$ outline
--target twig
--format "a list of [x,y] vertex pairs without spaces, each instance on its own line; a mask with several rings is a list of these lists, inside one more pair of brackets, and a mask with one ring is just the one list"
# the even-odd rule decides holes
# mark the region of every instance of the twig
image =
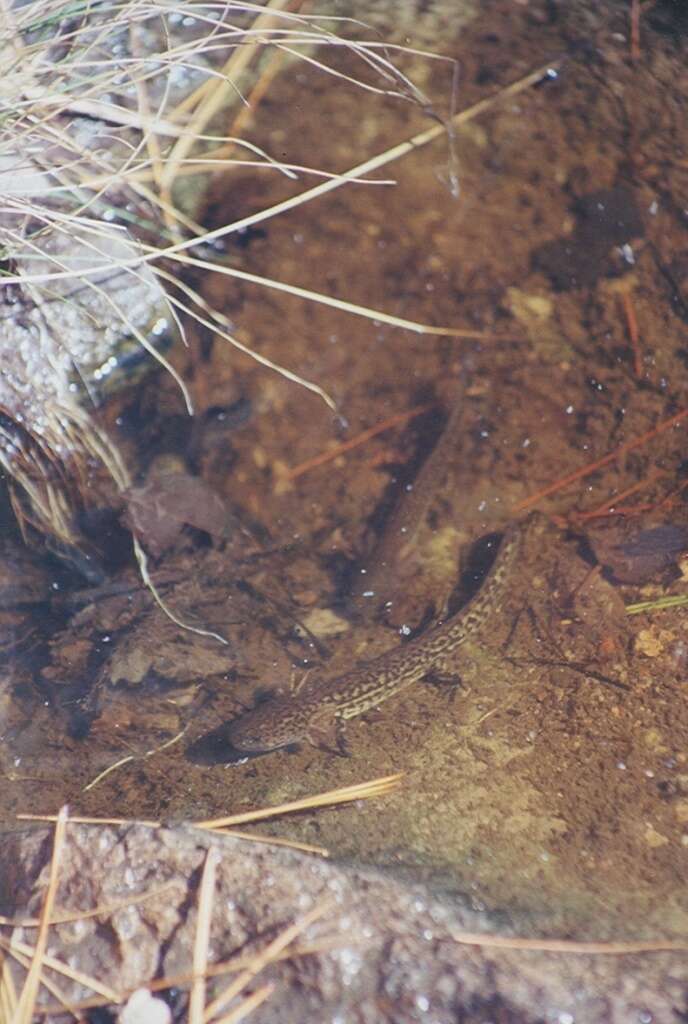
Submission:
[[688,416],[688,409],[685,409],[663,421],[657,426],[634,440],[626,442],[603,457],[560,478],[517,504],[514,508],[514,512],[523,511],[535,505],[542,499],[562,489],[570,484],[586,477],[626,453],[641,447],[650,440],[676,425]]
[[634,363],[634,371],[637,379],[642,379],[644,372],[643,359],[639,339],[638,325],[634,306],[630,295],[627,291],[622,294],[622,301],[628,327],[628,332],[633,353]]
[[640,59],[640,0],[631,0],[630,11],[631,57],[634,62]]
[[634,484],[623,491],[615,495],[613,499],[608,499],[599,506],[591,510],[579,512],[574,514],[574,518],[580,522],[594,518],[603,517],[615,514],[620,514],[624,511],[619,507],[619,503],[631,495],[643,489],[656,481],[658,478],[666,475],[666,471],[659,469],[654,471],[646,478]]
[[379,434],[395,426],[401,425],[427,411],[433,407],[429,402],[404,412],[395,414],[374,426],[363,431],[354,437],[342,443],[331,449],[309,459],[286,471],[283,478],[289,481],[293,481],[311,470],[318,467],[363,444]]
[[674,505],[678,497],[688,486],[688,481],[684,481],[680,486],[672,491],[664,497],[657,507],[661,509],[662,508],[670,507]]

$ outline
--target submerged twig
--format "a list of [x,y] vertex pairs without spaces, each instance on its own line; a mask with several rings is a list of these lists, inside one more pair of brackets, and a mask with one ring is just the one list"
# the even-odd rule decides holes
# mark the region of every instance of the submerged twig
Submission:
[[570,484],[585,478],[618,458],[622,455],[641,447],[650,440],[683,421],[688,415],[688,409],[683,409],[643,434],[639,437],[624,443],[603,457],[576,470],[562,477],[531,495],[517,504],[514,508],[514,512],[521,512],[536,505],[541,499],[559,491]]
[[295,466],[284,473],[284,479],[291,482],[313,469],[325,464],[354,449],[366,443],[374,437],[396,426],[400,426],[429,410],[432,406],[426,403],[404,412],[398,413],[363,431],[352,438]]

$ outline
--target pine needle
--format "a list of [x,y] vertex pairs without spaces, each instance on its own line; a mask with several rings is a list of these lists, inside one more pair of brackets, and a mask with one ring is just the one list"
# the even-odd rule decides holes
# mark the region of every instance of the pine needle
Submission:
[[[136,904],[153,900],[162,896],[178,886],[175,881],[171,881],[155,889],[121,900],[99,905],[89,910],[60,912],[55,912],[49,922],[50,926],[84,920],[98,916],[109,916],[120,910]],[[29,928],[38,927],[40,923],[40,918],[11,918],[0,915],[0,925],[22,928]],[[78,819],[70,818],[71,823]]]
[[670,608],[680,607],[688,605],[688,595],[670,595],[626,605],[626,614],[633,615],[658,610]]
[[688,950],[688,940],[636,940],[626,941],[592,942],[561,939],[543,939],[493,935],[467,932],[457,932],[451,936],[459,944],[516,950],[585,955],[628,955],[652,952],[675,952]]
[[60,861],[65,834],[65,828],[69,809],[64,805],[57,816],[54,833],[52,854],[47,888],[41,912],[37,938],[29,970],[15,1011],[12,1017],[12,1024],[31,1024],[39,986],[41,973],[46,952],[48,929],[58,885]]
[[216,829],[269,818],[315,808],[368,799],[387,794],[399,786],[403,777],[403,773],[398,773],[362,783],[339,788],[320,794],[285,803],[264,809],[246,812],[221,818],[207,820],[194,823],[196,827],[204,829]]
[[214,898],[216,875],[220,857],[218,849],[213,846],[207,852],[203,870],[199,892],[196,932],[193,951],[193,968],[194,978],[191,989],[189,1005],[189,1024],[203,1024],[205,1019],[204,1010],[205,1006],[206,974],[208,963],[208,950]]
[[[72,967],[55,957],[45,953],[42,958],[42,965],[83,986],[97,993],[109,1002],[119,1002],[119,994],[108,986],[97,979]],[[10,940],[0,937],[0,945],[7,949],[11,954],[19,953],[31,959],[32,966],[36,960],[38,947],[29,944],[17,939]],[[41,978],[42,983],[46,984],[45,979]]]
[[209,1024],[213,1017],[238,995],[262,969],[285,949],[309,926],[324,915],[332,906],[331,902],[319,903],[308,913],[298,921],[289,926],[268,945],[260,954],[256,955],[251,965],[245,970],[206,1007],[203,1019],[203,1024]]
[[216,1019],[212,1024],[237,1024],[251,1013],[268,998],[274,992],[274,986],[269,983],[259,988],[251,995],[245,998],[241,1004],[233,1011],[221,1018]]

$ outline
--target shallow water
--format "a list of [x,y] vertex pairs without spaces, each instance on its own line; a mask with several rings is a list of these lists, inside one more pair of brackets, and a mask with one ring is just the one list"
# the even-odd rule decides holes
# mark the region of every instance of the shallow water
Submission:
[[[205,298],[226,312],[242,342],[324,388],[333,396],[347,429],[317,397],[208,336],[196,337],[183,366],[201,417],[192,431],[172,382],[158,379],[108,413],[132,451],[143,423],[148,444],[141,461],[172,447],[181,451],[234,517],[227,540],[186,529],[155,566],[166,601],[182,619],[225,635],[228,645],[180,630],[155,607],[130,566],[115,562],[108,583],[130,591],[75,596],[76,582],[43,563],[37,592],[9,605],[9,641],[2,690],[2,813],[52,813],[64,801],[83,814],[200,819],[404,771],[403,787],[380,801],[280,821],[262,831],[327,846],[336,857],[364,860],[427,878],[481,905],[573,934],[616,935],[686,934],[685,864],[688,851],[686,640],[683,608],[627,617],[622,606],[657,594],[686,592],[675,560],[632,583],[621,583],[610,550],[639,530],[665,523],[684,526],[684,420],[534,503],[551,521],[526,547],[503,610],[457,659],[458,693],[419,685],[348,725],[349,759],[306,746],[227,766],[192,764],[187,745],[251,705],[259,691],[321,669],[335,676],[466,599],[464,569],[473,541],[502,528],[549,484],[636,440],[683,409],[688,311],[686,236],[685,19],[676,3],[655,3],[643,12],[639,56],[631,59],[627,3],[557,5],[497,0],[444,25],[438,48],[461,62],[457,106],[465,108],[550,61],[558,76],[501,103],[457,131],[458,198],[448,186],[454,167],[444,138],[389,166],[395,187],[353,185],[265,223],[227,246],[226,259],[242,270],[297,284],[417,322],[487,332],[482,341],[417,334],[219,276],[202,279]],[[361,94],[309,67],[285,73],[256,114],[252,140],[291,162],[343,171],[434,122],[410,104]],[[205,214],[211,227],[274,203],[296,188],[283,178],[236,172],[213,183]],[[414,544],[382,582],[372,604],[347,602],[361,569],[374,565],[405,493],[424,492],[410,515]],[[444,115],[452,100],[450,65],[399,57]],[[395,415],[418,413],[318,466],[294,473],[309,460]],[[102,769],[131,754],[132,759],[86,790]],[[144,757],[183,730],[185,736],[165,750]],[[428,21],[418,19],[419,42],[427,46]]]

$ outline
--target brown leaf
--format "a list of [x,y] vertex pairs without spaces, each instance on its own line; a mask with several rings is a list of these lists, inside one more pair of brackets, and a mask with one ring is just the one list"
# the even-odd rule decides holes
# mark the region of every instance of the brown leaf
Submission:
[[125,523],[153,555],[158,556],[176,541],[184,525],[189,525],[202,530],[217,538],[226,537],[229,517],[226,506],[218,494],[202,480],[179,468],[176,460],[171,466],[166,461],[162,466],[154,464],[145,484],[140,487],[131,488],[126,498]]

